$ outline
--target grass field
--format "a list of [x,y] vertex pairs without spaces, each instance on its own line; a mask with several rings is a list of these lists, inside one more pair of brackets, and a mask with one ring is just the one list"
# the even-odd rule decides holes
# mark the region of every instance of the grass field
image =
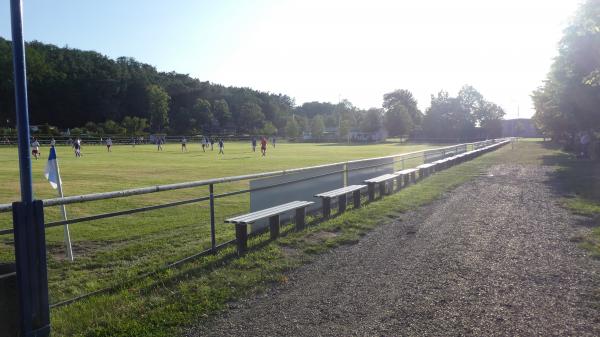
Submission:
[[[110,154],[101,146],[83,146],[83,158],[75,158],[69,147],[56,147],[66,196],[212,178],[261,172],[415,151],[440,146],[428,144],[396,144],[392,143],[372,145],[302,144],[281,143],[275,148],[269,146],[266,157],[261,157],[260,152],[252,153],[249,143],[226,143],[224,155],[218,155],[218,150],[203,152],[198,144],[189,144],[189,153],[182,153],[179,144],[167,144],[161,153],[153,146],[115,146]],[[47,229],[50,300],[54,303],[109,286],[156,269],[166,264],[210,247],[208,202],[71,225],[75,263],[65,262],[64,255],[62,227]],[[70,218],[208,195],[207,187],[196,188],[66,206]],[[17,153],[15,148],[0,148],[0,161],[5,164],[0,167],[0,203],[8,203],[18,199],[19,194]],[[249,206],[247,193],[217,200],[216,209],[218,243],[233,238],[232,226],[221,224],[224,217],[246,211]],[[43,176],[48,150],[42,147],[42,159],[33,161],[34,189],[37,199],[56,197],[56,191],[52,189]],[[12,236],[0,236],[0,261],[13,261]],[[217,185],[215,193],[248,188],[248,181]],[[48,207],[45,212],[46,222],[59,219],[58,207]],[[11,228],[11,214],[0,214],[0,228]]]

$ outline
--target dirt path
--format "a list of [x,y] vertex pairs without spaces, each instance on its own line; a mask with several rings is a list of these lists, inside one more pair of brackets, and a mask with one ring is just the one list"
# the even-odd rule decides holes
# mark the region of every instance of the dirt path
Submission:
[[315,262],[299,269],[289,275],[290,282],[257,297],[233,304],[229,311],[187,332],[189,336],[334,336],[465,335],[515,335],[600,336],[600,261],[589,258],[570,240],[586,228],[580,225],[589,220],[573,216],[558,206],[556,196],[548,183],[547,167],[500,165],[489,170],[490,175],[465,184],[433,204],[406,215],[394,223],[377,228],[355,245],[342,247],[322,256]]

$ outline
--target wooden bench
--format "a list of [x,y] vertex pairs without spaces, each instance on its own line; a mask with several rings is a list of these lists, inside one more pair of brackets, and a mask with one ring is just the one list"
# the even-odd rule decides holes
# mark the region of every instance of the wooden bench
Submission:
[[273,240],[279,236],[280,223],[280,214],[295,210],[295,215],[296,229],[300,230],[304,228],[306,209],[306,207],[315,203],[308,201],[294,201],[288,203],[258,211],[226,219],[225,222],[235,224],[238,253],[241,254],[247,250],[247,242],[248,236],[247,225],[263,219],[269,219],[270,236]]
[[400,188],[416,182],[416,174],[418,170],[415,168],[411,168],[413,169],[407,169],[395,172],[394,174],[397,178],[396,185],[396,190],[399,190]]
[[338,213],[342,213],[345,211],[347,203],[347,194],[353,193],[353,202],[354,208],[359,208],[361,203],[361,196],[360,191],[368,185],[351,185],[345,187],[317,194],[315,197],[321,198],[322,202],[322,211],[324,217],[329,217],[331,214],[331,199],[338,197]]
[[451,163],[450,158],[445,158],[436,161],[432,163],[435,164],[434,170],[437,171],[441,171],[441,170],[449,168]]
[[449,166],[453,166],[457,164],[461,161],[463,157],[462,154],[458,154],[448,158],[447,159],[449,162]]
[[421,179],[428,176],[433,172],[435,165],[434,163],[426,163],[428,164],[424,164],[417,166],[417,167],[419,174],[419,179]]
[[380,176],[369,179],[364,181],[367,185],[368,189],[368,197],[369,201],[373,201],[375,198],[375,189],[378,184],[379,187],[379,192],[380,198],[387,193],[387,186],[389,182],[394,182],[392,181],[398,177],[393,174],[385,174]]

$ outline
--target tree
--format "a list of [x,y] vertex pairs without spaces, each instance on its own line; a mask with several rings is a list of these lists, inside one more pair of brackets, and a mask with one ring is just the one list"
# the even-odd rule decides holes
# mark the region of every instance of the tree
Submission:
[[154,130],[159,132],[167,126],[169,122],[168,114],[169,108],[169,103],[170,97],[160,86],[156,85],[151,85],[146,88],[147,92],[148,102],[148,106],[150,118],[150,122],[151,126]]
[[106,122],[102,124],[102,127],[106,134],[113,135],[122,135],[126,133],[126,129],[114,121],[112,120],[107,120]]
[[582,4],[573,20],[564,31],[564,35],[559,44],[559,52],[552,65],[544,85],[533,92],[532,97],[536,112],[533,119],[544,134],[558,141],[572,141],[578,131],[600,132],[600,114],[597,109],[600,104],[600,29],[600,1],[594,0],[588,0]]
[[440,91],[437,96],[431,95],[431,104],[424,118],[423,125],[423,131],[428,137],[436,139],[448,139],[469,138],[473,137],[475,129],[475,124],[474,119],[468,110],[465,110],[464,106],[458,98],[449,96],[446,91]]
[[226,125],[231,121],[232,117],[227,101],[224,99],[218,99],[213,102],[213,113],[214,117],[218,120],[220,126],[222,127]]
[[384,116],[385,122],[385,126],[390,136],[402,136],[408,134],[412,129],[412,120],[406,108],[402,105],[398,105],[390,109],[385,112]]
[[502,124],[501,122],[505,114],[504,110],[498,105],[490,102],[485,102],[481,107],[477,113],[478,118],[478,122],[480,126],[487,138],[497,138],[502,136]]
[[260,106],[254,103],[246,103],[241,106],[239,114],[239,118],[238,127],[242,130],[248,132],[253,132],[261,128],[263,124],[265,117]]
[[129,136],[138,136],[142,135],[145,129],[148,128],[148,123],[147,119],[143,118],[126,116],[123,120],[121,124],[126,129]]
[[349,134],[351,128],[350,121],[345,119],[341,121],[339,131],[339,136],[342,138],[346,138]]
[[260,132],[262,134],[267,136],[271,136],[277,134],[278,130],[272,122],[268,121],[264,123],[264,125]]
[[87,132],[98,135],[103,136],[104,132],[104,129],[99,125],[93,122],[87,122],[84,126],[85,130],[87,130]]
[[423,113],[418,109],[417,102],[413,95],[409,90],[404,89],[400,89],[389,93],[384,94],[383,108],[387,111],[399,106],[403,106],[406,110],[410,117],[412,125],[421,125],[423,118]]
[[379,131],[382,127],[382,115],[383,113],[381,109],[371,108],[366,113],[364,119],[361,124],[361,131],[371,133]]
[[319,139],[323,134],[325,130],[325,126],[323,116],[319,115],[316,115],[313,119],[311,125],[311,134],[313,138],[315,138]]
[[285,132],[287,137],[292,139],[298,137],[298,136],[300,132],[300,127],[294,116],[290,116],[287,121],[285,129]]
[[479,127],[485,137],[490,138],[500,137],[502,133],[501,121],[505,114],[504,110],[496,104],[486,101],[481,93],[478,92],[473,86],[465,85],[460,90],[457,98],[461,105],[463,110],[469,113],[474,121]]
[[[91,121],[97,125],[107,120],[122,121],[126,116],[144,118],[151,122],[153,131],[188,132],[198,127],[197,122],[203,127],[238,127],[240,109],[244,103],[256,103],[265,115],[264,119],[272,122],[277,128],[282,129],[294,108],[294,100],[286,95],[262,92],[246,88],[228,87],[198,80],[187,75],[173,72],[160,72],[151,65],[139,62],[129,57],[109,58],[96,52],[59,47],[34,41],[26,44],[28,54],[27,63],[30,73],[28,77],[30,113],[30,123],[40,125],[46,124],[55,125],[62,129],[80,127]],[[0,126],[14,127],[14,95],[11,76],[0,76]],[[12,70],[11,42],[0,37],[0,74],[10,74]],[[204,124],[200,118],[192,116],[197,98],[209,101],[214,118]],[[169,96],[167,104],[167,118],[157,112],[154,92],[149,90],[150,86],[157,86]]]
[[336,107],[334,104],[327,102],[319,102],[315,101],[313,102],[307,102],[302,105],[296,108],[296,114],[302,115],[309,118],[313,118],[317,115],[330,115],[334,112]]
[[211,127],[211,123],[213,119],[213,116],[211,112],[211,106],[209,101],[202,98],[197,98],[190,112],[190,116],[193,120],[192,126],[198,131],[208,129]]

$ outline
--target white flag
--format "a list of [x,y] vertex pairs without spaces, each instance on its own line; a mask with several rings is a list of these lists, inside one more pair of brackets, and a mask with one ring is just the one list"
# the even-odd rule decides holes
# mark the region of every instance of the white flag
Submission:
[[60,180],[60,176],[58,171],[58,167],[55,149],[56,148],[52,147],[50,149],[47,165],[46,166],[44,175],[54,189],[57,189],[59,181],[62,183]]

